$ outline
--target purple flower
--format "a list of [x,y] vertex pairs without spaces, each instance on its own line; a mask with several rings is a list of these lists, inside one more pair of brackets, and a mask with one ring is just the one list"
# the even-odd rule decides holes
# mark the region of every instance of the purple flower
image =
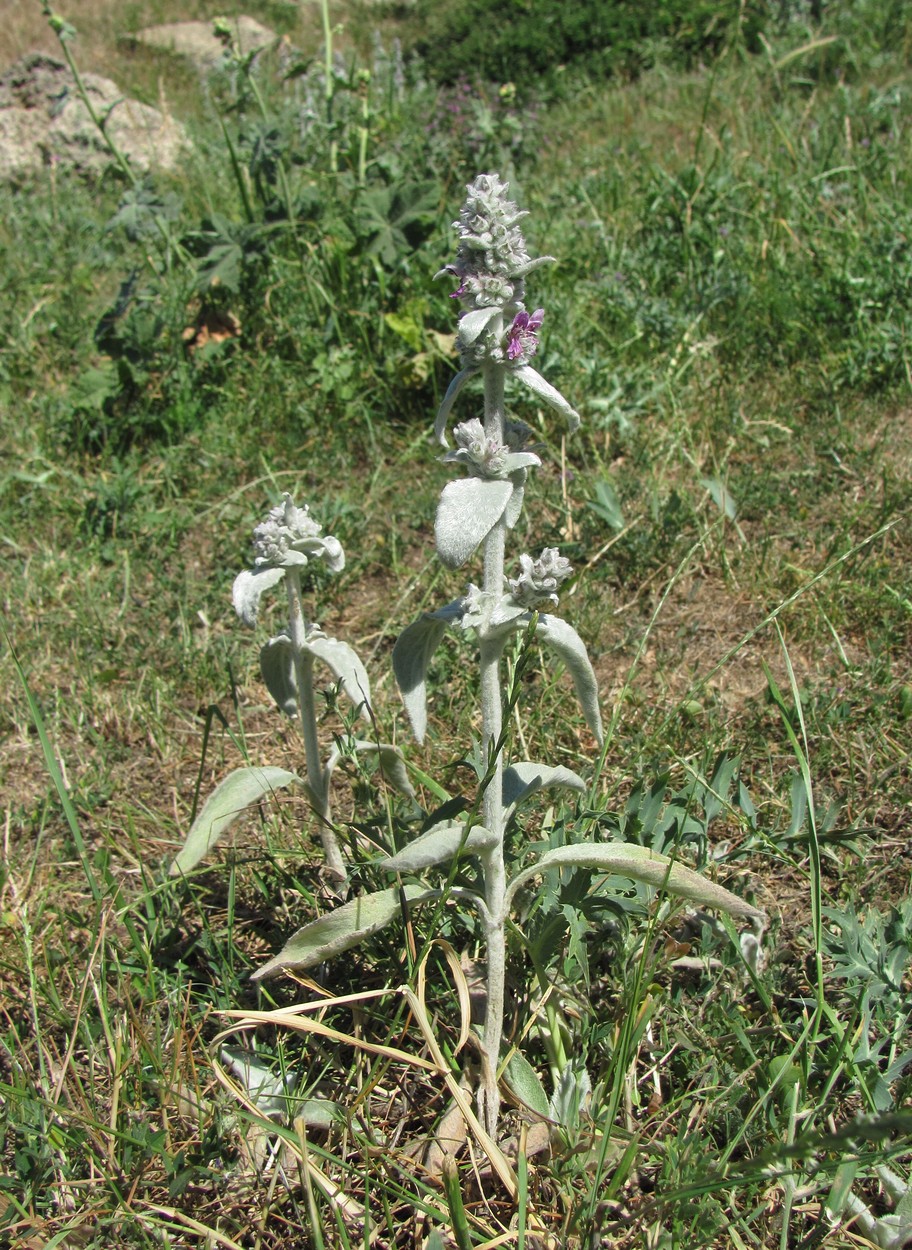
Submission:
[[510,361],[530,358],[535,354],[538,344],[538,337],[537,333],[543,321],[545,311],[540,307],[531,314],[525,311],[517,313],[508,332],[507,356]]

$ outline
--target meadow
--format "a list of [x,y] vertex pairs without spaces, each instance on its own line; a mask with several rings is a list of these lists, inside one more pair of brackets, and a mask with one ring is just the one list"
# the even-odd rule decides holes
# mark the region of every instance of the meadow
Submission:
[[[216,7],[86,3],[62,14],[78,32],[65,46],[78,68],[109,74],[152,105],[166,99],[194,140],[181,176],[143,178],[116,166],[92,180],[55,167],[0,193],[0,555],[3,565],[0,653],[0,1126],[0,1241],[22,1247],[649,1247],[903,1247],[911,1237],[912,709],[912,16],[891,0],[727,6],[721,25],[698,3],[665,6],[671,25],[587,60],[568,29],[560,68],[535,61],[559,35],[492,34],[490,79],[474,80],[457,6],[252,3],[245,8],[291,41],[257,60],[233,57],[205,80],[175,57],[123,42],[124,27],[216,13]],[[542,789],[507,829],[515,855],[562,853],[583,842],[618,843],[672,857],[767,915],[758,953],[746,948],[740,922],[619,872],[553,867],[519,896],[508,929],[501,1116],[496,1142],[476,1117],[484,932],[462,899],[478,877],[470,856],[459,857],[433,907],[406,905],[425,872],[404,872],[390,924],[299,975],[250,980],[298,928],[392,882],[381,864],[436,817],[471,812],[486,784],[471,643],[447,638],[429,665],[429,731],[417,745],[392,677],[393,646],[410,621],[463,593],[479,562],[454,572],[433,551],[436,501],[450,475],[433,437],[435,415],[458,365],[452,283],[432,280],[456,255],[455,222],[469,182],[495,170],[509,184],[534,254],[557,258],[528,276],[528,309],[545,308],[536,365],[582,417],[575,434],[531,391],[509,390],[510,414],[529,425],[542,466],[528,479],[518,541],[571,561],[560,610],[585,642],[600,691],[602,743],[532,629],[507,645],[504,750],[573,771],[582,791]],[[350,875],[345,896],[325,865],[311,791],[282,788],[249,809],[192,872],[168,873],[209,793],[237,767],[305,769],[297,726],[275,713],[258,654],[279,613],[264,600],[256,634],[236,619],[231,584],[250,563],[252,530],[287,491],[345,546],[344,571],[317,567],[306,593],[323,628],[354,645],[371,677],[372,735],[400,751],[414,794],[403,796],[355,741],[352,711],[324,671],[317,709],[320,739],[338,748],[331,823]],[[2,56],[61,48],[37,4],[6,25]],[[472,0],[477,26],[498,12]],[[523,73],[495,73],[511,55]]]

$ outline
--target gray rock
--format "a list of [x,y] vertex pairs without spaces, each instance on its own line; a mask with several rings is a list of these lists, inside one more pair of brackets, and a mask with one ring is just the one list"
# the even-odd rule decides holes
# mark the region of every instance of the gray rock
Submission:
[[[214,32],[214,21],[191,20],[151,26],[137,32],[133,37],[137,41],[148,46],[164,49],[189,58],[201,69],[209,72],[223,64],[225,49],[223,43]],[[240,15],[217,20],[230,30],[234,41],[242,55],[273,47],[282,41],[276,33],[249,16]]]
[[[18,179],[54,162],[84,172],[100,171],[115,160],[93,121],[66,64],[41,52],[24,56],[0,76],[0,179]],[[113,81],[89,72],[82,76],[86,92],[111,141],[138,171],[144,172],[154,167],[168,171],[176,170],[191,144],[183,127],[167,113],[127,98]]]

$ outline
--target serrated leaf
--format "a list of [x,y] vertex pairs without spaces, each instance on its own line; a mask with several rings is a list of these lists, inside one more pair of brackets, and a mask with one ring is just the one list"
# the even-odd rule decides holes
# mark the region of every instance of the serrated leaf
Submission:
[[543,854],[536,865],[521,872],[508,887],[508,897],[512,897],[518,887],[533,876],[552,868],[575,867],[622,876],[665,890],[703,906],[722,910],[736,918],[754,921],[763,919],[763,913],[726,889],[708,880],[693,870],[665,856],[638,845],[621,843],[592,844],[582,843],[553,849]]
[[586,722],[601,746],[603,739],[603,730],[598,698],[597,681],[584,644],[575,630],[566,622],[549,614],[541,614],[536,630],[537,636],[558,655],[570,673]]
[[574,433],[580,424],[580,416],[563,396],[534,369],[527,365],[523,365],[509,371],[549,405],[566,418],[569,432]]
[[295,773],[275,767],[246,767],[234,771],[220,783],[209,797],[194,821],[183,847],[171,865],[170,876],[188,873],[206,856],[219,839],[250,806],[281,788],[300,780]]
[[345,952],[379,931],[402,914],[403,903],[417,903],[439,896],[439,892],[416,886],[393,887],[356,898],[301,928],[292,936],[278,954],[251,975],[252,981],[259,981],[287,970],[306,970]]
[[435,423],[435,437],[443,446],[447,446],[446,431],[446,426],[451,409],[455,400],[465,384],[470,378],[479,372],[478,367],[470,367],[459,371],[451,381],[438,411]]
[[427,724],[426,701],[426,675],[431,659],[450,623],[458,619],[462,613],[461,599],[434,613],[426,613],[403,631],[393,649],[393,669],[417,742],[423,742]]
[[494,837],[489,830],[481,826],[474,826],[466,836],[464,824],[444,823],[432,827],[394,855],[379,861],[379,867],[386,871],[417,872],[449,861],[461,849],[466,852],[472,853],[493,845]]
[[343,641],[332,638],[323,637],[309,640],[306,645],[306,650],[326,664],[330,669],[346,695],[363,717],[370,720],[370,685],[366,669],[357,654],[351,646]]
[[242,622],[249,627],[255,627],[259,602],[263,593],[283,579],[286,571],[282,568],[267,567],[255,570],[244,570],[235,578],[232,588],[232,599],[233,605]]
[[534,1112],[543,1118],[549,1118],[549,1103],[544,1087],[534,1068],[519,1051],[515,1051],[508,1063],[504,1072],[504,1078],[507,1085],[516,1097]]
[[454,569],[465,563],[500,520],[513,492],[511,481],[474,478],[467,478],[448,483],[441,494],[435,521],[435,535],[438,554],[444,566]]
[[524,761],[514,763],[503,770],[503,802],[505,807],[514,809],[540,789],[553,786],[561,786],[582,792],[586,790],[586,783],[572,770],[560,766],[556,767]]

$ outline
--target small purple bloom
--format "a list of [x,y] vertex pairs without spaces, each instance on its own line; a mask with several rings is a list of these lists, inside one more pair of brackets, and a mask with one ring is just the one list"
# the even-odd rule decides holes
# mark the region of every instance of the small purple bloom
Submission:
[[542,324],[544,316],[544,310],[540,308],[530,314],[524,310],[517,313],[508,332],[507,356],[509,360],[514,361],[520,358],[529,358],[535,354],[538,344],[537,333]]

